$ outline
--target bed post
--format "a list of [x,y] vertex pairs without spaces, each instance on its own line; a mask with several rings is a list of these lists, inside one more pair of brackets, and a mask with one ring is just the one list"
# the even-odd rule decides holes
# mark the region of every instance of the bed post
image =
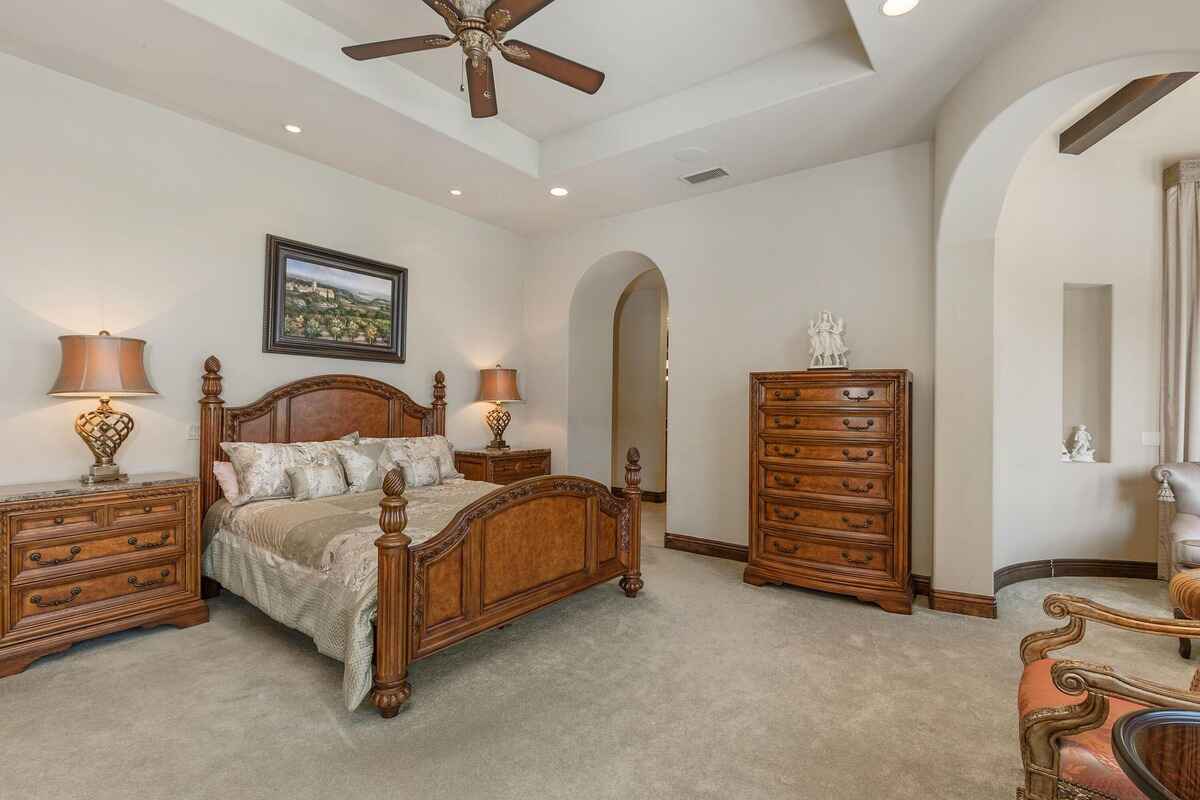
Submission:
[[619,582],[627,597],[634,598],[644,585],[641,575],[640,565],[641,557],[641,539],[640,535],[642,503],[640,486],[641,478],[640,453],[636,447],[631,447],[627,453],[625,499],[629,506],[631,516],[628,549],[626,556],[626,572]]
[[221,364],[217,356],[210,356],[205,362],[202,383],[203,396],[200,402],[199,480],[202,488],[202,516],[217,501],[219,489],[213,470],[214,462],[221,460],[220,442],[222,435],[224,402],[221,397],[223,380],[220,372]]
[[409,609],[411,586],[409,547],[411,540],[403,532],[408,522],[406,508],[408,501],[404,496],[405,484],[400,469],[392,469],[386,476],[383,483],[384,497],[381,501],[380,526],[384,534],[377,539],[378,557],[378,608],[375,636],[373,703],[384,718],[394,718],[412,693],[407,678],[409,658],[411,616]]
[[439,370],[435,375],[433,394],[433,423],[435,435],[446,436],[446,389],[444,372]]

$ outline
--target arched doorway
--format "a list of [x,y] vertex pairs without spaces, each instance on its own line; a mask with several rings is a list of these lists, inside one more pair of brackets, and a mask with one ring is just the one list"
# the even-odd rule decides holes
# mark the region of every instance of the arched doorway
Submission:
[[[1171,17],[1174,24],[1165,27],[1159,14],[1131,15],[1114,3],[1110,13],[1090,0],[1066,0],[1044,10],[1024,31],[1019,44],[999,50],[959,84],[945,104],[938,121],[935,149],[937,217],[936,246],[935,422],[934,589],[991,597],[997,556],[995,549],[995,362],[994,288],[997,226],[1010,183],[1028,148],[1063,112],[1088,97],[1141,76],[1200,69],[1200,54],[1184,32],[1200,23],[1200,9],[1193,3],[1172,0],[1156,11]],[[1087,38],[1076,35],[1081,25],[1089,30]]]

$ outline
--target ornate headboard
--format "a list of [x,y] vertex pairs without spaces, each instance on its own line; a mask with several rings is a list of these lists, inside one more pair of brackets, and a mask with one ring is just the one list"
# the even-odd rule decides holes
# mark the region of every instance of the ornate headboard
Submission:
[[219,444],[227,442],[283,443],[332,440],[356,430],[365,437],[413,437],[445,434],[445,375],[440,370],[435,376],[432,405],[427,407],[416,403],[404,392],[388,384],[366,377],[340,374],[316,376],[292,382],[271,390],[255,402],[245,406],[227,407],[221,397],[223,383],[219,358],[212,356],[205,361],[202,387],[199,478],[202,485],[202,514],[222,496],[212,470],[213,462],[226,460]]

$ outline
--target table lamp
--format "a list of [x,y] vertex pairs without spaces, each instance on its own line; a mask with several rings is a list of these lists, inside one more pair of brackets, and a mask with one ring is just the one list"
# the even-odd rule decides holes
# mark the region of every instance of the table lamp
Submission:
[[495,368],[480,370],[480,389],[478,400],[495,403],[496,407],[488,412],[485,419],[494,437],[488,448],[503,450],[510,449],[502,437],[511,420],[511,414],[502,407],[504,403],[521,401],[517,380],[517,370],[503,368],[498,363]]
[[85,485],[126,479],[114,461],[115,453],[134,428],[134,420],[129,414],[114,410],[110,404],[110,398],[158,395],[145,373],[143,357],[145,340],[111,336],[106,330],[96,335],[67,335],[59,337],[62,353],[60,372],[48,394],[57,397],[99,397],[99,406],[94,410],[80,414],[75,423],[75,430],[94,456],[95,462],[81,479]]

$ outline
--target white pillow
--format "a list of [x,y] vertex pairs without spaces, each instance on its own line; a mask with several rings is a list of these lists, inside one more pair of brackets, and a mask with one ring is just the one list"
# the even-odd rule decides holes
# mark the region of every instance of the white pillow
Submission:
[[397,465],[423,458],[432,457],[437,461],[440,475],[442,479],[460,478],[464,476],[455,469],[454,461],[453,446],[445,436],[437,435],[431,436],[378,439],[362,438],[361,443],[378,442],[386,442],[386,451],[391,461]]
[[431,457],[427,457],[398,463],[398,466],[402,469],[406,485],[412,488],[436,485],[441,483],[441,478],[437,460]]
[[287,470],[291,468],[316,464],[337,464],[337,442],[318,442],[283,444],[271,444],[237,442],[220,444],[230,459],[236,471],[241,494],[249,500],[257,500],[291,496],[292,489]]
[[336,460],[331,463],[312,464],[290,468],[287,472],[292,488],[294,501],[301,501],[344,494],[347,490],[347,485],[340,465]]
[[380,489],[389,462],[385,453],[385,442],[379,441],[372,443],[362,443],[355,446],[342,445],[338,447],[337,453],[344,471],[349,493],[356,494]]
[[231,462],[214,462],[212,468],[213,473],[227,502],[234,506],[240,506],[249,501],[250,497],[243,497],[240,492],[236,470]]

